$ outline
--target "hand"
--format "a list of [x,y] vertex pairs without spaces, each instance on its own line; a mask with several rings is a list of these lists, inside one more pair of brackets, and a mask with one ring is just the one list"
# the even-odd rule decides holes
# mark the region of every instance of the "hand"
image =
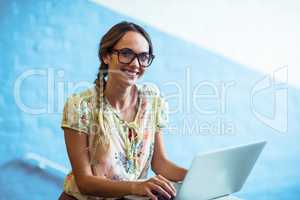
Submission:
[[145,196],[151,197],[152,200],[157,200],[156,194],[158,193],[165,197],[165,198],[170,199],[176,195],[176,190],[172,183],[161,175],[157,175],[145,181],[139,182],[134,182],[132,190],[132,192],[134,195]]

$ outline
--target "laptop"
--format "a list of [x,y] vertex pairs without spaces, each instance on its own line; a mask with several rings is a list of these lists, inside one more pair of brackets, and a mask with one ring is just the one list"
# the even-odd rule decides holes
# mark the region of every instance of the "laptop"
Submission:
[[[175,187],[177,191],[177,195],[174,200],[210,200],[214,199],[223,200],[232,200],[239,199],[230,195],[237,192],[242,188],[253,167],[264,147],[266,145],[266,141],[261,141],[259,142],[255,142],[216,150],[212,152],[203,153],[198,155],[194,158],[186,176],[182,183],[175,183]],[[125,199],[140,200],[144,200],[151,199],[148,197],[143,197],[132,195],[125,196]],[[159,199],[163,199],[161,196]]]

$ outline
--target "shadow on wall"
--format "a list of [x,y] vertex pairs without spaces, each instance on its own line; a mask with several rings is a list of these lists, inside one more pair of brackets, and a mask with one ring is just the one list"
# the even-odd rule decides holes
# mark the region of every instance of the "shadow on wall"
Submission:
[[57,199],[59,192],[63,187],[63,177],[60,175],[52,172],[46,171],[31,163],[27,162],[23,160],[13,160],[8,162],[1,166],[0,180],[1,190],[1,199],[31,199],[49,199]]

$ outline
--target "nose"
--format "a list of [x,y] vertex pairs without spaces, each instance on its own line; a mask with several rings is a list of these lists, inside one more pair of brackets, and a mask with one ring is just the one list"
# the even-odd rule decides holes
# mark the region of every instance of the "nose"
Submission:
[[140,65],[137,57],[135,57],[130,64],[131,67],[138,68],[140,67]]

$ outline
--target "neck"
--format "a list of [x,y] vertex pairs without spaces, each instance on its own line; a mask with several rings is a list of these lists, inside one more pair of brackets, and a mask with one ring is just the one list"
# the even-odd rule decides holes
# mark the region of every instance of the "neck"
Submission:
[[134,98],[133,92],[135,86],[124,86],[117,83],[118,82],[112,83],[113,82],[108,80],[105,89],[104,94],[109,101],[109,102],[113,107],[119,111],[121,111],[125,109],[129,106],[131,102]]

